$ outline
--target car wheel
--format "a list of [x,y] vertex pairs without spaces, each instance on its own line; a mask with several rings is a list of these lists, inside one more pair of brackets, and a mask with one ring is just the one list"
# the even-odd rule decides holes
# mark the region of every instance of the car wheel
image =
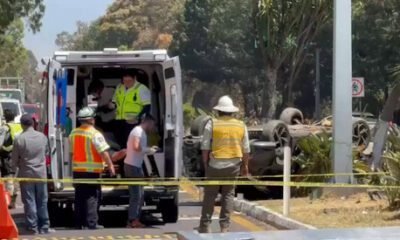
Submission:
[[172,199],[162,200],[160,203],[160,207],[162,219],[163,219],[164,223],[176,223],[178,220],[178,213],[179,215],[178,206],[178,197],[176,196]]
[[358,118],[354,118],[353,121],[353,130],[352,141],[354,146],[359,148],[361,151],[365,149],[368,145],[371,140],[371,131],[368,124],[364,119]]
[[203,135],[204,129],[207,123],[211,118],[210,116],[202,115],[201,115],[194,120],[191,125],[190,132],[192,136],[201,136]]
[[303,124],[304,120],[303,114],[302,113],[299,109],[293,108],[287,108],[283,110],[280,116],[280,120],[289,125],[294,125]]
[[284,147],[285,145],[290,144],[291,138],[288,127],[287,126],[283,121],[277,120],[272,120],[265,124],[263,128],[262,140],[274,142],[276,143],[276,147],[281,148],[279,147]]

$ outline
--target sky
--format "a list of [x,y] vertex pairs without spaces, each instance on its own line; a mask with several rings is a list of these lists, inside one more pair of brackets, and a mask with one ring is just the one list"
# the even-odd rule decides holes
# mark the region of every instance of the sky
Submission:
[[39,60],[43,57],[51,57],[57,48],[55,44],[56,35],[63,31],[74,32],[76,29],[76,22],[78,21],[89,22],[94,20],[103,15],[108,7],[114,0],[44,0],[46,7],[45,15],[42,21],[42,26],[40,32],[34,34],[26,27],[24,42],[25,47],[32,50],[38,60]]

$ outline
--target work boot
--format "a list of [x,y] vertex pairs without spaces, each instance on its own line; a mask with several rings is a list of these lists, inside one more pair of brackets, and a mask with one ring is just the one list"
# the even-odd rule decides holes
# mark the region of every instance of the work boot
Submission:
[[11,209],[15,209],[16,207],[16,205],[17,195],[12,195],[10,204],[9,204],[8,208]]
[[226,233],[230,230],[229,229],[228,227],[221,227],[221,233]]
[[197,230],[199,233],[211,233],[211,231],[210,227],[198,227]]

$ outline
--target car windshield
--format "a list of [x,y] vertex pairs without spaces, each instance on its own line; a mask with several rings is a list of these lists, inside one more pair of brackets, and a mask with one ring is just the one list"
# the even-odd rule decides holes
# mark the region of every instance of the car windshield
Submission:
[[3,111],[7,109],[11,111],[17,116],[21,115],[21,110],[20,112],[19,104],[16,102],[1,102],[1,104]]
[[8,98],[13,99],[20,101],[22,101],[22,97],[21,92],[12,90],[0,90],[0,96],[4,98]]

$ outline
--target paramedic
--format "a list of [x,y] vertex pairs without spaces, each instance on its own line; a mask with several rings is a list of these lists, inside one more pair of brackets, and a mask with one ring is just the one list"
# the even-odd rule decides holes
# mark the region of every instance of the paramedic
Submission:
[[[240,110],[234,105],[232,99],[228,96],[224,96],[219,99],[218,105],[213,108],[218,112],[218,118],[208,121],[205,127],[201,146],[203,162],[205,167],[206,179],[211,180],[221,178],[229,178],[226,180],[234,180],[240,173],[244,176],[248,176],[248,162],[250,150],[247,130],[244,123],[234,118],[233,114]],[[233,209],[234,185],[230,185],[220,186],[217,185],[213,186],[206,186],[204,190],[204,195],[200,225],[198,230],[202,233],[210,233],[210,225],[213,214],[215,200],[219,192],[221,192],[221,200],[220,223],[221,232],[227,232],[230,224],[230,215]]]
[[140,123],[141,116],[146,113],[150,113],[151,99],[151,94],[148,88],[144,85],[137,81],[137,73],[125,72],[122,77],[123,84],[118,85],[115,92],[112,102],[109,103],[109,108],[116,109],[116,123],[114,126],[114,133],[118,138],[118,142],[123,149],[126,145],[127,140],[131,130]]
[[[94,128],[95,120],[95,113],[93,109],[89,107],[84,107],[78,112],[77,119],[81,122],[81,126],[73,130],[70,135],[70,147],[74,180],[75,179],[87,179],[91,178],[98,179],[103,171],[103,162],[107,163],[110,174],[114,177],[115,171],[110,156],[107,150],[109,150],[109,146],[105,140],[104,136]],[[89,184],[75,184],[75,201],[76,227],[79,229],[85,228],[92,229],[104,228],[98,224],[98,210],[99,198],[101,194],[101,185]]]
[[[15,115],[12,110],[6,109],[4,111],[4,115],[6,123],[4,126],[4,141],[0,149],[0,156],[1,176],[4,177],[11,177],[13,173],[11,169],[11,153],[13,149],[13,145],[15,137],[22,133],[22,128],[20,123],[14,123]],[[9,208],[15,208],[15,205],[17,196],[17,192],[14,184],[12,180],[6,180],[5,185],[7,190],[10,194],[12,198]]]
[[88,93],[94,96],[94,100],[97,101],[97,106],[96,110],[98,118],[96,118],[96,125],[105,132],[112,131],[111,121],[115,119],[115,109],[108,108],[108,105],[112,100],[115,89],[109,87],[105,87],[103,82],[100,80],[93,80],[90,84],[88,88]]

